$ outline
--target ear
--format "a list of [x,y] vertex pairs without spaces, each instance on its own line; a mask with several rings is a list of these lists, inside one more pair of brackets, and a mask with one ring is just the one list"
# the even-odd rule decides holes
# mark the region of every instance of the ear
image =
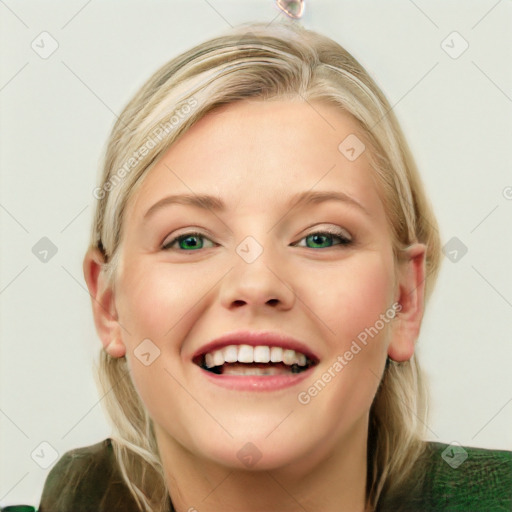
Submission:
[[85,255],[83,263],[83,271],[85,280],[91,297],[94,320],[97,332],[105,349],[111,356],[116,358],[124,356],[126,352],[126,347],[122,341],[117,312],[115,306],[114,293],[111,287],[107,283],[105,272],[103,268],[104,262],[104,256],[98,248],[90,248]]
[[424,309],[425,272],[426,254],[426,245],[417,243],[410,246],[405,250],[404,257],[399,261],[398,276],[398,287],[396,301],[400,303],[401,307],[395,318],[392,332],[391,341],[388,347],[388,355],[392,360],[400,362],[409,360],[414,353],[415,343],[419,335]]

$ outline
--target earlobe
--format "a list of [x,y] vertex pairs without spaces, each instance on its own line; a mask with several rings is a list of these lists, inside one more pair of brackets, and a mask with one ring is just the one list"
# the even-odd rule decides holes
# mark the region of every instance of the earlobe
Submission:
[[104,348],[112,357],[116,358],[124,356],[126,352],[126,347],[122,341],[118,316],[115,305],[114,293],[111,287],[107,282],[105,273],[103,269],[104,259],[103,255],[98,248],[90,248],[85,255],[83,263],[83,270],[84,276],[91,298],[93,314],[96,329]]
[[392,338],[388,348],[388,355],[392,360],[400,362],[409,360],[414,353],[415,343],[419,335],[424,309],[425,269],[427,248],[424,244],[416,243],[406,248],[403,260],[399,263],[398,274],[398,301],[401,307],[394,321],[395,323],[392,333]]

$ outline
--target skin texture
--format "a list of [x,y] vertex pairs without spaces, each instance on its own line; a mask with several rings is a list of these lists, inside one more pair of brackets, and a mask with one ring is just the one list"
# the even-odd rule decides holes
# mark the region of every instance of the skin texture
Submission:
[[[388,356],[400,362],[411,358],[423,315],[425,245],[416,243],[408,249],[409,258],[395,269],[388,221],[365,152],[351,162],[337,148],[350,133],[363,137],[356,121],[340,109],[320,102],[248,100],[224,106],[201,119],[168,150],[126,205],[116,293],[106,286],[100,267],[101,256],[96,249],[86,253],[83,272],[91,294],[96,327],[105,349],[114,357],[127,356],[134,383],[153,420],[172,500],[178,512],[195,507],[200,511],[290,511],[294,510],[364,511],[366,476],[366,446],[369,410]],[[265,392],[233,391],[211,384],[190,358],[199,347],[219,336],[238,329],[278,331],[293,337],[308,345],[320,361],[306,381],[279,391]],[[360,333],[374,324],[397,301],[402,310],[352,358],[308,404],[298,402],[298,393],[306,391],[347,351]],[[181,193],[218,195],[226,204],[225,212],[215,212],[175,203],[159,209],[144,222],[145,212],[164,196]],[[293,194],[309,190],[342,191],[361,203],[369,214],[345,202],[330,201],[291,209],[285,205]],[[148,337],[161,354],[147,367],[133,355],[138,345]],[[249,264],[235,250],[247,236],[253,237],[264,251]],[[311,237],[329,226],[352,238],[352,245],[341,245],[337,236]],[[198,231],[204,235],[172,248],[161,249],[176,236]],[[262,457],[248,468],[236,454],[243,448]]]

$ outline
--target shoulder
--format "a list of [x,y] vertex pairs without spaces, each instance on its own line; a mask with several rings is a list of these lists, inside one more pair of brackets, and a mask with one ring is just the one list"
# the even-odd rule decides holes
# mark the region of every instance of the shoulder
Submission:
[[512,451],[495,450],[449,444],[430,442],[427,447],[426,454],[428,461],[428,467],[425,484],[425,492],[431,504],[432,510],[475,510],[512,511]]
[[512,511],[512,451],[494,450],[433,442],[425,442],[423,454],[417,460],[414,468],[404,484],[383,496],[377,508],[379,512],[455,512]]
[[64,453],[49,473],[45,482],[38,512],[62,512],[71,510],[75,512],[116,510],[139,511],[128,489],[123,481],[116,463],[111,439],[108,438],[100,442],[89,446],[77,448]]

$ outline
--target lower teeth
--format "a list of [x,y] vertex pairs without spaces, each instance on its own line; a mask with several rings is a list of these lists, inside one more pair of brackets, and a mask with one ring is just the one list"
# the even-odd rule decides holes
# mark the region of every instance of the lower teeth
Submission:
[[290,373],[297,374],[307,369],[306,367],[301,367],[296,364],[290,366],[280,365],[254,366],[241,363],[227,364],[210,368],[202,367],[206,370],[219,375],[230,375],[253,376],[285,375]]

